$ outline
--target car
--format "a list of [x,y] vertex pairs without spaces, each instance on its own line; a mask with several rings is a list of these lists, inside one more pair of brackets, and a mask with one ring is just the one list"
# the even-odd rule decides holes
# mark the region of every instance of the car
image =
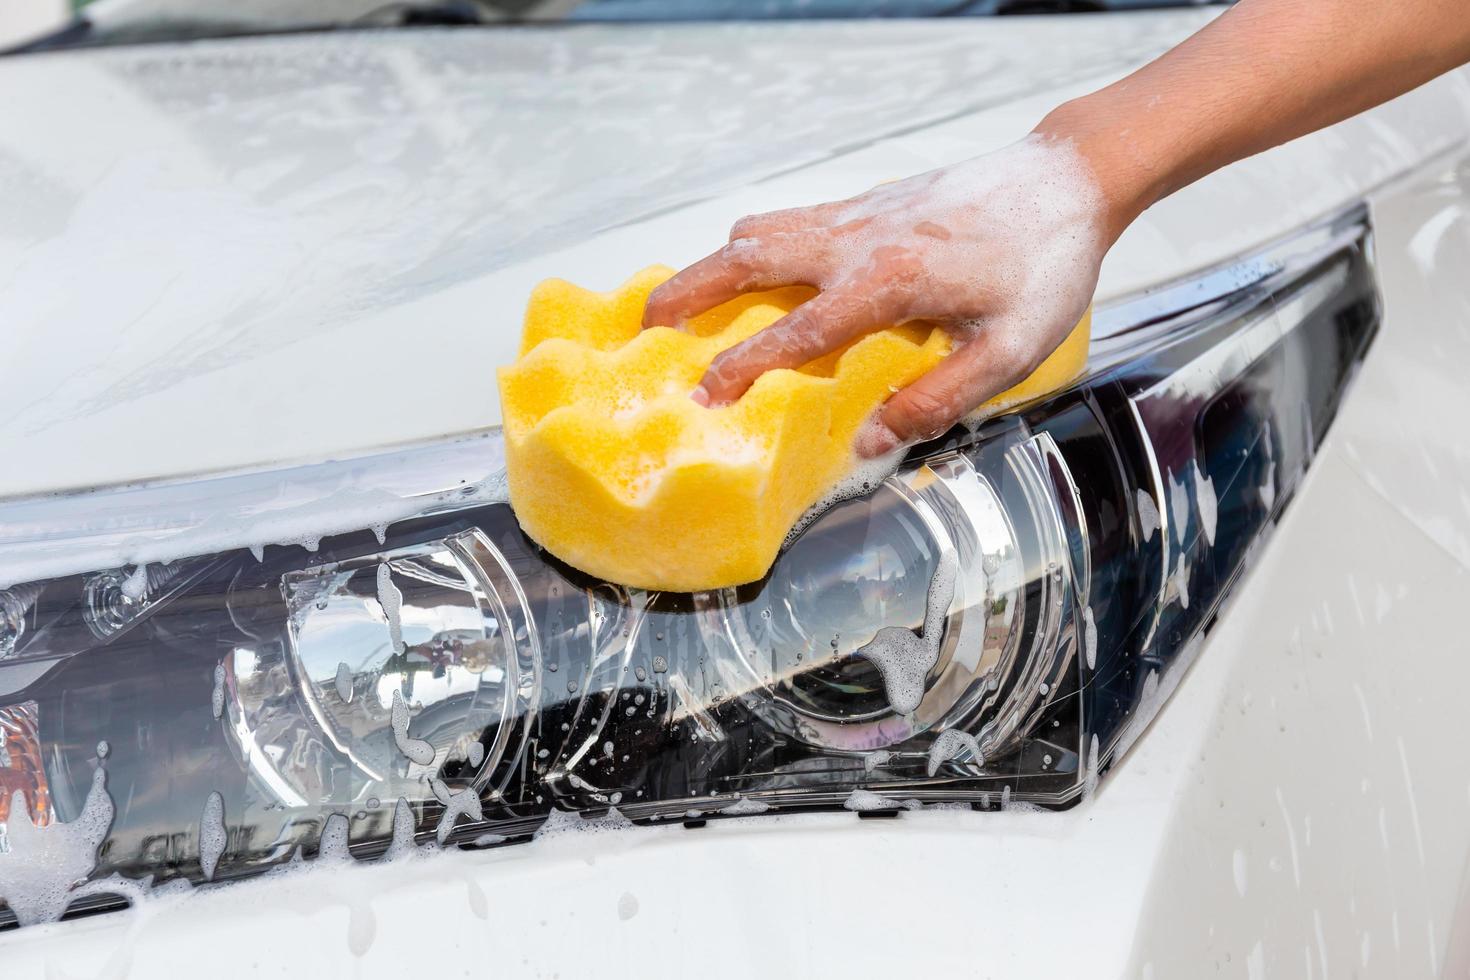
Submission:
[[[1461,423],[1470,408],[1470,71],[1455,72],[1379,108],[1220,171],[1151,208],[1104,262],[1087,371],[1066,389],[915,447],[894,474],[815,517],[760,583],[690,596],[630,590],[565,567],[522,534],[507,503],[495,368],[516,358],[526,297],[549,276],[611,291],[649,263],[686,264],[717,246],[740,215],[838,197],[1018,140],[1051,107],[1132,70],[1206,24],[1219,8],[899,19],[734,19],[730,5],[603,0],[490,23],[479,5],[394,7],[363,24],[348,0],[321,22],[242,3],[214,26],[187,2],[100,2],[0,64],[0,826],[0,957],[6,977],[211,971],[223,975],[772,976],[1453,977],[1470,975],[1470,763],[1459,751],[1470,666],[1458,606],[1470,592],[1470,460]],[[872,656],[881,629],[902,630],[929,651],[902,705]],[[924,5],[827,3],[818,13],[932,13]]]

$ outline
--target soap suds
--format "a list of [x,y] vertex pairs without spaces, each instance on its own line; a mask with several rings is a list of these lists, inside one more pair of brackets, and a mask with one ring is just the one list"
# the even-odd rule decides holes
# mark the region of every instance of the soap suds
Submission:
[[535,841],[570,834],[598,834],[627,829],[635,825],[614,807],[609,809],[603,816],[593,819],[586,819],[576,812],[553,809],[543,824],[532,836]]
[[401,624],[402,593],[392,580],[391,567],[387,561],[378,565],[376,576],[377,597],[386,618],[390,635],[391,650],[394,655],[402,653],[404,649]]
[[1149,493],[1140,488],[1136,490],[1136,503],[1139,521],[1144,541],[1150,541],[1159,527],[1159,513],[1153,498]]
[[339,662],[334,679],[334,686],[339,699],[344,704],[348,704],[352,700],[354,688],[354,674],[346,662]]
[[411,806],[405,798],[399,797],[395,803],[390,844],[383,856],[383,861],[393,860],[417,854],[417,846],[415,838],[415,818]]
[[424,740],[410,737],[408,731],[410,720],[408,707],[404,702],[400,692],[395,689],[392,694],[391,721],[395,742],[399,751],[413,763],[426,767],[433,762],[435,753],[432,744]]
[[872,459],[860,460],[852,470],[829,490],[797,520],[783,541],[782,550],[787,548],[819,517],[838,503],[868,494],[878,487],[896,472],[904,459],[906,450],[901,447],[889,453]]
[[461,814],[475,820],[483,820],[481,803],[477,791],[471,786],[451,794],[446,784],[438,778],[431,780],[430,786],[434,796],[445,808],[436,830],[436,839],[440,845],[444,844]]
[[98,848],[112,825],[115,809],[105,784],[105,771],[100,765],[93,773],[92,782],[81,812],[75,820],[65,823],[55,820],[38,827],[26,816],[28,812],[24,794],[16,790],[10,801],[10,818],[6,824],[9,853],[0,853],[0,898],[7,902],[21,926],[60,919],[72,896],[73,888],[86,880],[95,868]]
[[893,753],[888,750],[876,750],[865,753],[864,760],[864,769],[866,773],[871,773],[881,766],[885,766],[890,762],[893,757]]
[[1196,501],[1206,539],[1213,547],[1216,533],[1218,510],[1218,502],[1212,478],[1206,477],[1200,469],[1197,460],[1192,462],[1196,489]]
[[908,715],[917,709],[922,700],[929,671],[937,664],[947,615],[953,600],[958,566],[957,555],[951,548],[941,553],[929,590],[922,636],[917,636],[908,627],[882,627],[873,639],[855,652],[866,657],[880,670],[891,707],[897,714]]
[[148,587],[147,564],[138,564],[131,573],[122,582],[120,588],[123,595],[136,602],[141,601],[147,596]]
[[871,791],[863,789],[854,789],[843,803],[845,809],[856,812],[868,812],[885,810],[898,809],[904,806],[901,802]]
[[213,685],[211,695],[211,708],[213,717],[217,720],[222,718],[225,702],[226,687],[225,689],[226,673],[223,664],[218,664],[214,667],[213,676]]
[[224,807],[222,795],[217,791],[213,791],[206,797],[201,814],[199,828],[199,849],[201,870],[206,881],[213,881],[218,862],[225,849],[227,841],[227,834],[224,822]]
[[722,808],[719,812],[725,815],[737,816],[742,815],[753,815],[765,813],[770,809],[770,805],[761,801],[743,797],[737,801]]
[[1093,611],[1090,606],[1084,609],[1082,626],[1085,661],[1089,670],[1096,669],[1097,641],[1097,634]]
[[319,837],[317,860],[323,863],[340,863],[353,860],[349,846],[349,834],[350,826],[347,817],[341,813],[332,813],[326,819]]
[[975,737],[971,734],[962,730],[951,728],[940,733],[931,745],[928,755],[927,773],[929,777],[934,777],[943,763],[955,758],[965,751],[969,752],[971,764],[980,766],[984,764],[983,754]]

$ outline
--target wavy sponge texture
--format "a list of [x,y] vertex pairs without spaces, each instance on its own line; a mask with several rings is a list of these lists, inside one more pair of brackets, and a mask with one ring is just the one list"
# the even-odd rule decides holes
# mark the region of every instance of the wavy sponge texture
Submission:
[[[797,370],[770,370],[732,405],[708,410],[688,397],[716,354],[773,323],[815,293],[803,286],[745,295],[692,320],[683,331],[662,327],[640,330],[645,299],[673,270],[656,266],[642,271],[612,293],[593,293],[561,280],[543,281],[530,296],[519,360],[499,372],[510,500],[525,532],[549,552],[590,575],[631,587],[685,592],[727,587],[757,580],[768,571],[792,525],[855,467],[854,440],[861,425],[893,391],[916,380],[950,351],[949,337],[939,329],[916,323],[879,330]],[[1087,317],[1032,376],[991,403],[1015,403],[1049,392],[1076,377],[1086,360],[1090,323]]]

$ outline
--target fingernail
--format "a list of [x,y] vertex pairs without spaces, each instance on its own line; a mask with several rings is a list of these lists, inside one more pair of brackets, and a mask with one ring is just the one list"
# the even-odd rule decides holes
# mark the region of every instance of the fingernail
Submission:
[[710,396],[708,391],[703,384],[699,384],[691,391],[690,399],[700,406],[708,408],[710,404]]

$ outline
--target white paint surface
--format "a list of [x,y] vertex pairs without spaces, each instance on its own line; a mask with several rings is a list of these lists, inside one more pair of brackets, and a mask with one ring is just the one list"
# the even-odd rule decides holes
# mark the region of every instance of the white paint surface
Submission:
[[[354,455],[376,447],[482,429],[499,421],[493,367],[513,358],[524,300],[534,283],[552,274],[607,289],[647,262],[686,263],[715,248],[743,213],[825,200],[1002,146],[1022,135],[1053,105],[1121,74],[1206,22],[1209,11],[1104,17],[638,28],[635,43],[621,28],[337,34],[62,53],[0,61],[0,338],[0,497]],[[1322,214],[1466,134],[1470,83],[1462,77],[1440,81],[1370,116],[1257,158],[1192,187],[1149,213],[1121,241],[1103,269],[1102,298],[1212,263]]]

